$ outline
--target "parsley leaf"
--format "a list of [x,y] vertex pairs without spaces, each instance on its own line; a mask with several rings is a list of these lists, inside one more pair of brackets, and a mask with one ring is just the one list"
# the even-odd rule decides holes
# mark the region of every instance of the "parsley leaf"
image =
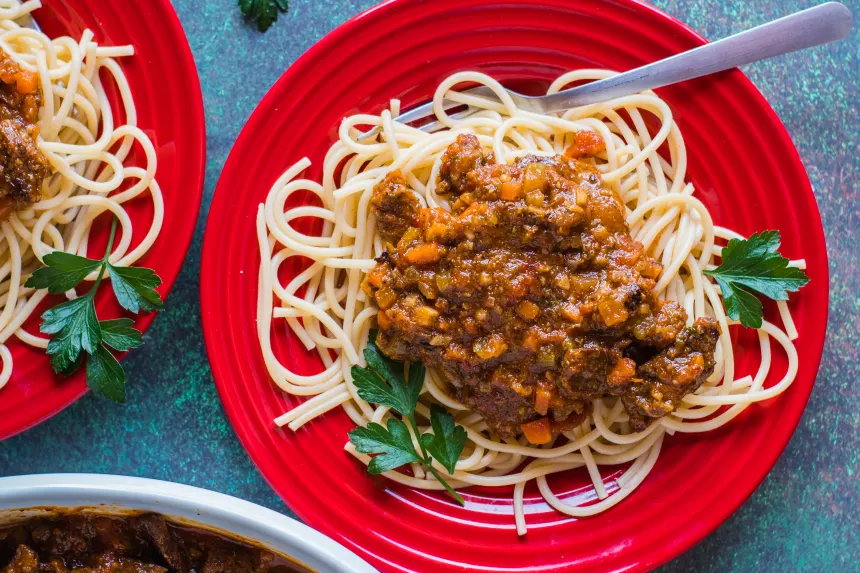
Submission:
[[248,21],[255,21],[257,28],[262,32],[267,31],[278,18],[279,12],[287,13],[288,9],[288,0],[238,0],[238,5],[242,13]]
[[403,364],[398,364],[383,356],[372,341],[365,350],[364,355],[368,365],[365,369],[355,365],[351,371],[359,396],[368,402],[391,407],[402,415],[407,416],[413,415],[423,383],[425,368],[419,364],[411,364],[408,383],[404,381]]
[[[351,370],[353,381],[361,398],[371,403],[390,407],[403,416],[404,421],[391,418],[385,427],[377,423],[372,423],[349,432],[349,439],[359,453],[377,454],[368,465],[368,471],[372,474],[383,473],[409,463],[420,463],[431,473],[460,505],[464,505],[463,499],[445,480],[431,462],[434,458],[453,475],[455,465],[465,445],[467,435],[464,428],[456,425],[453,416],[435,403],[431,408],[431,426],[434,433],[421,435],[415,417],[416,406],[422,389],[426,370],[420,363],[405,364],[390,360],[381,353],[375,344],[376,332],[372,331],[364,354],[368,367],[354,366]],[[418,438],[420,452],[416,449],[409,431],[409,426]],[[404,378],[404,371],[408,368],[408,376]]]
[[374,457],[368,466],[368,471],[372,474],[379,474],[399,467],[405,464],[423,461],[416,453],[406,424],[399,420],[389,418],[387,428],[377,423],[371,423],[364,427],[360,427],[349,432],[349,439],[360,453],[371,454],[381,454]]
[[158,310],[164,305],[156,289],[162,281],[154,271],[146,268],[128,267],[118,267],[108,264],[107,266],[116,298],[122,307],[136,314],[141,310],[148,311]]
[[121,404],[125,402],[125,374],[120,364],[104,345],[100,345],[95,353],[91,354],[88,360],[86,369],[88,386],[105,397]]
[[122,318],[113,320],[100,321],[101,330],[104,343],[118,351],[123,352],[139,347],[143,342],[141,332],[133,327],[134,321],[127,318]]
[[810,281],[802,270],[788,266],[789,260],[776,252],[780,245],[780,235],[778,231],[770,230],[754,234],[747,240],[731,239],[722,252],[722,264],[714,270],[705,270],[704,274],[711,276],[716,280],[722,292],[728,316],[747,327],[760,328],[763,320],[762,303],[754,296],[753,292],[778,301],[788,299],[788,293],[796,291]]
[[62,366],[57,358],[57,355],[51,355],[51,363],[54,371],[64,376],[70,376],[75,373],[85,361],[86,353],[83,352],[78,355],[77,359],[70,363],[66,364],[64,369],[58,366]]
[[54,371],[65,376],[72,375],[85,361],[88,386],[108,398],[121,403],[125,402],[125,374],[109,348],[122,352],[138,347],[143,343],[141,333],[133,327],[133,320],[126,318],[99,322],[95,307],[95,295],[106,273],[110,274],[115,294],[121,305],[132,312],[160,309],[163,303],[155,289],[162,281],[151,269],[114,267],[109,260],[116,233],[117,220],[114,216],[105,254],[100,261],[58,251],[46,255],[43,259],[46,266],[35,271],[24,285],[32,288],[45,289],[54,294],[60,294],[77,287],[94,271],[98,272],[97,278],[87,294],[60,304],[42,314],[41,332],[53,335],[46,346]]
[[436,403],[431,406],[431,426],[433,430],[433,434],[426,433],[420,436],[420,441],[425,450],[444,466],[449,474],[453,475],[456,463],[464,448],[467,438],[467,434],[464,428],[455,424],[453,416]]
[[752,294],[741,288],[734,288],[729,284],[717,278],[717,282],[723,293],[724,302],[728,316],[734,320],[739,320],[743,326],[754,328],[761,328],[763,320],[763,307],[761,302]]
[[101,331],[96,314],[93,298],[89,294],[61,304],[47,311],[42,315],[43,321],[39,329],[42,333],[54,335],[48,343],[47,352],[51,357],[52,368],[56,371],[63,371],[68,369],[77,359],[82,350],[89,354],[94,354],[102,340]]
[[26,288],[47,289],[52,294],[61,294],[75,287],[88,275],[101,267],[102,261],[94,260],[60,251],[56,251],[45,255],[43,259],[47,266],[40,268],[31,275],[25,283]]

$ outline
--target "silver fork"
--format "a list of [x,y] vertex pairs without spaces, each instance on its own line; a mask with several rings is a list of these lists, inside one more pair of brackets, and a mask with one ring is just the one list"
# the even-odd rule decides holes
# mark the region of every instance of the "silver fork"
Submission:
[[[723,39],[617,75],[553,94],[541,96],[529,96],[505,89],[517,106],[524,111],[539,113],[552,113],[653,89],[733,68],[787,53],[840,40],[847,36],[853,24],[852,12],[840,2],[829,2],[790,15]],[[433,103],[431,102],[401,114],[394,120],[401,123],[410,123],[433,116]],[[462,93],[499,101],[494,92],[485,86],[463,91]],[[443,127],[438,121],[420,127],[431,133]],[[446,110],[465,105],[446,100],[443,105]],[[453,117],[467,117],[477,109],[470,107]],[[359,141],[379,133],[379,127],[362,135]]]
[[27,15],[23,17],[18,19],[17,22],[21,27],[26,27],[31,28],[37,31],[41,32],[42,30],[31,14],[27,14]]

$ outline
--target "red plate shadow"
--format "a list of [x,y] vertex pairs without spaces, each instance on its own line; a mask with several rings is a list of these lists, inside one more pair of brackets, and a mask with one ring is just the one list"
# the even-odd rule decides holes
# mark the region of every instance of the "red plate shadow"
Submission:
[[[786,256],[806,259],[812,283],[790,302],[800,331],[800,369],[794,385],[781,397],[750,408],[724,429],[706,435],[668,437],[656,467],[640,488],[620,505],[596,517],[577,521],[550,510],[533,490],[527,490],[528,536],[520,540],[515,533],[509,490],[466,489],[467,507],[457,507],[441,494],[421,492],[373,478],[342,449],[351,423],[342,411],[331,412],[294,433],[276,428],[271,420],[301,401],[276,390],[264,367],[254,328],[259,260],[254,231],[256,209],[280,173],[306,155],[315,163],[306,175],[319,178],[323,156],[334,139],[340,119],[357,111],[377,111],[396,96],[406,107],[428,99],[439,81],[457,70],[481,70],[507,82],[547,82],[567,70],[586,67],[629,69],[705,43],[700,36],[669,16],[633,0],[595,0],[590,2],[490,0],[392,0],[351,20],[320,41],[286,72],[254,112],[232,151],[215,194],[204,245],[201,290],[206,343],[215,378],[228,415],[247,451],[276,492],[305,520],[385,571],[644,571],[673,558],[707,535],[749,496],[775,462],[796,426],[814,383],[824,340],[828,298],[828,271],[823,232],[813,193],[795,148],[775,113],[742,72],[732,71],[658,91],[670,104],[686,140],[690,159],[689,176],[719,224],[747,234],[764,229],[780,229]],[[278,329],[277,351],[299,370],[309,372],[319,367],[313,358]],[[756,337],[745,333],[738,337],[738,372],[754,372],[758,362]],[[573,495],[586,482],[577,471],[551,478],[555,490]],[[781,377],[786,365],[786,357],[777,349],[769,385]],[[767,318],[778,320],[771,307]]]

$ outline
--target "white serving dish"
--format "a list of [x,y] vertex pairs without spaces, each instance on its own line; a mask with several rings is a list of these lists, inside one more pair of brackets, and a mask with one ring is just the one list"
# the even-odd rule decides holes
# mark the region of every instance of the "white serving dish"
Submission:
[[255,504],[222,494],[194,487],[168,482],[141,478],[91,474],[47,474],[0,478],[0,523],[19,520],[29,514],[21,510],[46,507],[65,509],[84,507],[100,507],[107,512],[135,510],[156,512],[181,521],[219,530],[256,542],[275,551],[289,556],[319,573],[375,573],[375,569],[341,545],[295,520]]

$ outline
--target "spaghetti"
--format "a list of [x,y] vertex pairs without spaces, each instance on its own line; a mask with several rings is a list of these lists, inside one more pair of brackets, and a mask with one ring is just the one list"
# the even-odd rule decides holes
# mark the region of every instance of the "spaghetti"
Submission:
[[[42,258],[55,250],[85,256],[94,222],[98,216],[109,211],[116,216],[122,229],[122,236],[110,257],[113,266],[130,266],[149,250],[161,230],[164,212],[162,195],[155,177],[157,163],[155,149],[149,138],[137,125],[137,114],[129,83],[116,58],[134,55],[132,46],[108,47],[98,45],[91,30],[85,30],[79,40],[66,36],[52,39],[35,29],[20,24],[42,5],[38,1],[0,0],[0,48],[23,69],[37,74],[43,103],[39,112],[37,145],[53,172],[42,185],[41,198],[25,209],[13,212],[0,225],[0,327],[1,389],[9,380],[13,370],[12,355],[6,343],[13,336],[34,347],[47,348],[48,339],[29,333],[21,327],[48,293],[23,286],[29,276],[42,265]],[[132,248],[133,224],[125,205],[143,194],[149,194],[154,206],[154,216],[142,240]],[[115,84],[120,97],[120,113],[115,116],[108,99],[105,80]],[[143,151],[146,166],[140,167],[126,163],[136,142]],[[77,295],[71,291],[65,294],[71,299]],[[96,280],[95,272],[87,280]]]
[[[595,131],[605,142],[606,150],[593,160],[605,184],[611,186],[626,205],[630,233],[663,268],[654,291],[659,299],[675,301],[686,310],[689,325],[698,317],[714,317],[721,329],[714,373],[673,412],[635,433],[620,398],[594,399],[591,413],[581,425],[563,434],[565,440],[539,448],[522,439],[501,439],[489,432],[486,421],[447,394],[441,373],[428,369],[416,414],[427,422],[431,403],[439,403],[451,412],[469,439],[449,483],[453,486],[514,486],[514,511],[518,534],[526,534],[523,501],[525,485],[533,479],[547,502],[560,512],[581,518],[602,512],[623,500],[644,480],[657,461],[666,434],[706,432],[726,424],[751,404],[780,394],[794,381],[799,360],[793,341],[798,335],[785,302],[778,302],[783,327],[765,321],[758,332],[762,360],[755,375],[736,378],[729,326],[718,288],[702,271],[715,268],[722,250],[718,242],[741,236],[714,224],[706,206],[693,196],[693,185],[685,181],[687,162],[684,142],[668,105],[651,91],[573,109],[559,115],[542,115],[519,110],[499,83],[484,74],[465,72],[448,77],[438,88],[433,98],[436,119],[445,129],[431,133],[392,121],[400,109],[397,101],[379,115],[360,114],[343,120],[338,140],[324,157],[322,183],[297,178],[311,163],[304,158],[281,175],[258,210],[256,225],[261,257],[256,325],[263,356],[271,378],[286,393],[310,398],[275,421],[293,430],[340,405],[356,424],[382,423],[394,413],[360,399],[352,382],[350,368],[364,363],[362,352],[377,311],[359,285],[384,249],[369,205],[374,186],[394,170],[399,170],[424,207],[448,207],[446,200],[435,192],[443,154],[460,134],[474,134],[483,148],[493,152],[498,163],[509,163],[524,155],[552,156],[564,153],[579,130]],[[275,356],[271,341],[273,320],[284,320],[306,349],[318,351],[324,370],[310,377],[293,372]],[[546,476],[584,466],[594,484],[594,502],[576,506],[558,498],[549,487]],[[392,470],[383,475],[409,487],[440,491],[441,484],[415,464],[410,475]],[[788,355],[788,370],[777,384],[764,388],[771,361],[771,339]],[[552,94],[575,82],[605,78],[614,73],[603,70],[580,70],[560,76],[548,90]],[[463,82],[483,84],[493,90],[498,102],[452,90]],[[280,267],[294,257],[311,264],[284,284],[279,278]],[[629,464],[611,491],[599,473],[601,467]],[[286,202],[295,193],[315,195],[321,204],[284,209]],[[321,234],[300,233],[294,221],[308,217],[321,221]],[[443,109],[445,99],[470,106],[471,114],[452,116]],[[361,125],[379,129],[379,135],[359,141]],[[347,443],[346,450],[366,464],[371,459]],[[647,129],[646,115],[660,120],[656,133]],[[803,268],[803,260],[791,264]]]

